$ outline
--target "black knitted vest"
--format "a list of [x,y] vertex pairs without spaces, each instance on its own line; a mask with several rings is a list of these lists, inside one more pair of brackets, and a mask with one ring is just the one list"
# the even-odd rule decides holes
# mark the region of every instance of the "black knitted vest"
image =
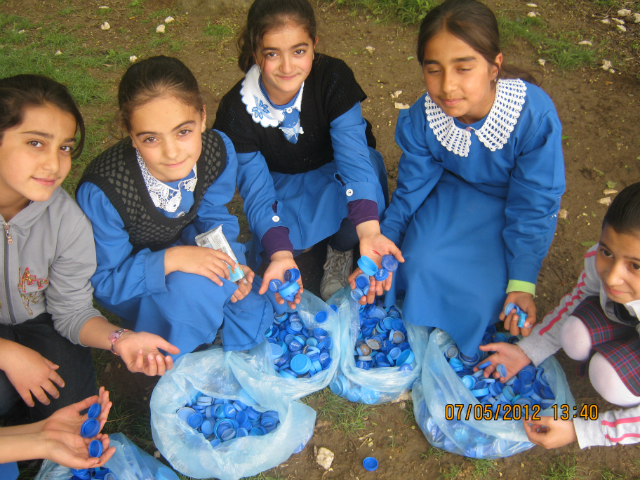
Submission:
[[202,198],[207,190],[225,169],[227,153],[224,142],[218,133],[212,130],[207,130],[202,135],[203,147],[201,155],[197,163],[197,174],[198,178],[194,194],[194,203],[189,212],[179,218],[169,218],[162,214],[154,204],[147,190],[130,138],[125,138],[96,157],[86,168],[77,188],[86,182],[93,183],[103,191],[122,219],[135,252],[145,248],[156,251],[169,247],[179,239],[183,230],[195,217]]

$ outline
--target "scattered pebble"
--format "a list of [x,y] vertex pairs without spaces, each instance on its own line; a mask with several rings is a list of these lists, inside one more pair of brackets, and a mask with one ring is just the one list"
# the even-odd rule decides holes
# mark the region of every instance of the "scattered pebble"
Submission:
[[398,102],[394,102],[394,105],[396,109],[409,109],[410,107],[410,105]]
[[546,61],[545,60],[541,58],[542,59],[538,59],[538,63],[542,66],[544,67],[546,63]]
[[566,219],[568,215],[568,211],[565,209],[560,209],[558,213],[558,218],[562,219]]
[[54,55],[57,56],[62,54],[61,50],[57,50]]
[[603,205],[608,206],[612,203],[612,201],[611,197],[606,197],[599,199],[597,202]]
[[109,7],[105,5],[97,7],[100,9],[108,9]]
[[527,3],[526,5],[529,7],[533,8],[537,8],[537,4],[533,3]]
[[626,32],[627,30],[625,26],[623,25],[616,25],[617,29],[618,29],[623,32]]
[[603,192],[604,195],[608,195],[617,194],[618,192],[617,190],[613,189],[605,189]]
[[138,57],[136,55],[132,55],[129,57],[129,61],[132,63],[135,63],[137,61]]
[[326,470],[330,469],[335,456],[333,452],[324,447],[321,447],[316,455],[316,462]]
[[630,16],[632,12],[628,9],[622,9],[617,12],[617,14],[620,16],[627,17],[625,16]]
[[24,29],[21,30],[20,31],[19,29],[18,34],[22,34],[26,32],[25,31]]
[[623,25],[625,24],[625,21],[621,19],[615,18],[612,19],[618,24]]
[[611,62],[607,60],[603,60],[603,64],[601,68],[606,71],[610,70],[612,68],[612,64]]
[[164,23],[167,24],[168,24],[174,21],[175,19],[171,16],[169,16],[165,18]]
[[157,450],[153,453],[154,458],[159,459],[161,455],[159,451]]
[[602,18],[601,23],[605,24],[609,24],[611,23],[610,19],[606,18],[604,19],[603,20]]
[[412,399],[410,391],[405,391],[395,400],[394,400],[390,403],[395,403],[404,402],[408,401]]
[[592,42],[587,40],[585,40],[580,42],[579,41],[579,45],[585,45],[592,46]]
[[165,33],[166,29],[166,26],[163,24],[159,24],[156,29],[156,33]]
[[397,98],[402,94],[402,90],[397,90],[399,91],[396,91],[391,94],[391,98],[393,99]]
[[366,50],[370,53],[372,53],[375,49],[374,47],[370,46],[366,46],[365,49]]
[[538,14],[537,13],[532,11],[533,12],[528,12],[527,16],[530,17],[536,17]]
[[638,23],[640,23],[640,13],[634,13],[633,16],[633,22],[637,24]]
[[101,29],[105,31],[110,29],[111,28],[109,23],[105,21],[102,25],[101,23]]

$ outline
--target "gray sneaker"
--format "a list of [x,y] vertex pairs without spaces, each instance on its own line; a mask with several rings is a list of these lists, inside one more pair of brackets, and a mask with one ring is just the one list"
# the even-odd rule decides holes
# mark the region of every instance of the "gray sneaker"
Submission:
[[333,250],[331,246],[327,244],[327,252],[326,261],[323,267],[324,273],[321,281],[320,290],[321,297],[326,301],[338,290],[348,284],[347,280],[352,271],[353,263],[353,249],[343,252]]

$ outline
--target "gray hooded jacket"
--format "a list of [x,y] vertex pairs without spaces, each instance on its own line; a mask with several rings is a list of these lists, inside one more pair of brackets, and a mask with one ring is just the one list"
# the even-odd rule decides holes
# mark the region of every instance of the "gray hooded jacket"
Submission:
[[32,202],[7,223],[0,215],[3,226],[3,253],[0,257],[0,323],[6,325],[22,323],[45,312],[51,313],[55,330],[75,344],[80,344],[79,333],[85,322],[90,318],[102,315],[92,306],[93,290],[90,279],[96,268],[96,256],[91,224],[78,206],[62,188],[57,188],[47,202]]

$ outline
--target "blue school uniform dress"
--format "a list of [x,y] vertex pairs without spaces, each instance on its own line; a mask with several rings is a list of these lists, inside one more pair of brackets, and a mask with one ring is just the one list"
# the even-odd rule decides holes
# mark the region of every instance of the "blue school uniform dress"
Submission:
[[236,241],[239,230],[237,218],[229,214],[226,205],[234,196],[237,162],[233,145],[225,135],[211,130],[203,133],[203,151],[192,172],[177,182],[163,183],[153,177],[127,137],[96,158],[86,169],[76,195],[78,203],[92,223],[96,243],[97,269],[91,280],[99,303],[122,318],[124,326],[158,334],[179,348],[182,354],[193,351],[199,345],[212,342],[221,327],[224,350],[245,350],[260,343],[273,320],[273,309],[268,299],[257,294],[260,282],[254,282],[252,290],[243,300],[233,303],[229,301],[238,285],[224,279],[222,288],[203,276],[177,271],[165,276],[164,257],[166,248],[179,245],[196,245],[195,236],[221,225],[239,264],[245,264],[245,247]]
[[[255,64],[221,101],[213,127],[226,133],[233,142],[238,154],[238,186],[244,201],[245,212],[253,234],[250,259],[260,263],[259,252],[265,250],[268,256],[279,250],[304,250],[338,231],[343,220],[348,217],[356,225],[368,220],[378,220],[385,207],[386,189],[386,172],[382,157],[376,150],[370,124],[362,117],[360,103],[366,96],[356,81],[352,71],[343,61],[317,53],[309,75],[292,101],[286,105],[273,105],[261,81],[259,67]],[[285,229],[284,240],[275,233]]]
[[393,301],[397,292],[406,291],[402,317],[414,324],[441,328],[451,335],[465,355],[473,356],[487,326],[497,321],[508,291],[524,291],[535,294],[535,285],[541,264],[553,239],[561,197],[565,189],[564,166],[561,145],[561,125],[552,101],[540,88],[518,79],[498,80],[494,105],[486,117],[470,126],[446,115],[426,94],[409,109],[400,113],[396,130],[396,142],[404,152],[400,160],[397,188],[381,226],[382,233],[399,245],[406,261],[400,267],[389,300]]

